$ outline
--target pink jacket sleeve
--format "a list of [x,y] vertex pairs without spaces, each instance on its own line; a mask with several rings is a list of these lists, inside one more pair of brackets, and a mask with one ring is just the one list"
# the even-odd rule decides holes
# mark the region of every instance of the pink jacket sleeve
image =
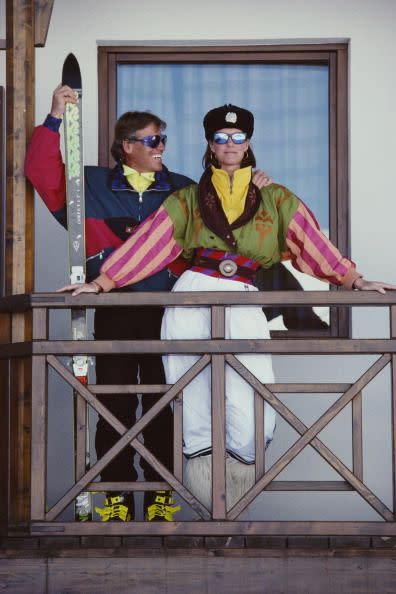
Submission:
[[101,268],[101,274],[95,281],[107,292],[114,288],[132,284],[156,273],[164,268],[181,254],[183,248],[177,244],[173,236],[173,223],[166,209],[162,206],[143,222],[139,226],[130,238],[109,256]]
[[290,254],[293,266],[298,270],[325,281],[338,285],[342,285],[349,289],[353,286],[354,281],[363,275],[356,271],[355,264],[350,260],[342,255],[339,251],[323,233],[313,214],[304,203],[300,201],[299,205],[288,226],[286,237],[286,244]]

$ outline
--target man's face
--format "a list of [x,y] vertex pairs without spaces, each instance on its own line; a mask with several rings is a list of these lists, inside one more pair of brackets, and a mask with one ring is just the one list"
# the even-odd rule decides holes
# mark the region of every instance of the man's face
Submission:
[[[125,164],[139,172],[153,172],[160,171],[162,168],[162,156],[166,146],[162,142],[155,148],[151,148],[137,141],[129,142],[124,140],[123,147],[125,155]],[[135,132],[134,137],[140,139],[147,136],[160,135],[161,131],[160,128],[153,124],[151,124],[146,127]]]

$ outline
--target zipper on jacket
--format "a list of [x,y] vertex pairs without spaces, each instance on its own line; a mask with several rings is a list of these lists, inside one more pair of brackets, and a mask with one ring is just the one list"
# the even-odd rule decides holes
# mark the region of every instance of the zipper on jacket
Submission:
[[87,258],[86,257],[86,262],[87,262],[95,258],[99,258],[101,260],[103,259],[103,255],[105,250],[104,249],[99,252]]
[[[140,193],[136,190],[131,187],[129,188],[115,188],[111,187],[112,191],[120,192],[124,192],[124,191],[133,193],[137,193],[139,196],[139,201],[141,196],[145,193],[152,192],[160,192],[169,191],[167,190],[155,188],[149,188]],[[172,191],[176,191],[176,188],[175,190]]]
[[142,212],[143,196],[143,192],[139,192],[138,195],[139,193],[138,204],[139,202],[138,211],[138,221],[141,222],[142,220]]
[[143,192],[138,192],[131,187],[131,188],[116,189],[112,190],[118,192],[123,191],[130,192],[138,194],[138,215],[137,219],[140,223],[142,220],[142,215],[143,207],[142,209],[143,199],[143,195],[144,193],[153,192],[164,192],[164,190],[162,189],[158,189],[154,188],[148,189]]

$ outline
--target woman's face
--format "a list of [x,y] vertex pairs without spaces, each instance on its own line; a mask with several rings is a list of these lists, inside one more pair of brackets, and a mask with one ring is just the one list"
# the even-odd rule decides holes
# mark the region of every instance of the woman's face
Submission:
[[[241,144],[233,142],[231,135],[245,134],[240,129],[234,128],[222,128],[215,133],[213,139],[208,142],[211,150],[215,155],[220,167],[226,169],[232,168],[233,169],[239,168],[246,152],[249,146],[249,140],[245,139]],[[229,136],[227,140],[224,144],[220,144],[215,141],[217,133],[224,133]],[[236,135],[235,140],[241,140]]]

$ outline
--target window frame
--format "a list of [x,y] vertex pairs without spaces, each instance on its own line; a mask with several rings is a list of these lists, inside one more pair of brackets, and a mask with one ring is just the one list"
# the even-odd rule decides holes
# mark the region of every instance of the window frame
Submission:
[[[117,92],[117,66],[123,64],[178,63],[270,64],[320,64],[328,66],[329,76],[329,231],[331,240],[344,255],[349,256],[350,252],[349,198],[348,121],[348,43],[320,43],[318,44],[280,44],[219,46],[215,45],[199,46],[138,45],[116,46],[108,45],[98,46],[98,161],[100,166],[114,166],[110,153],[110,145],[116,120]],[[330,326],[328,330],[275,331],[276,336],[325,336],[350,337],[350,308],[330,308]],[[332,286],[330,290],[338,290]]]

